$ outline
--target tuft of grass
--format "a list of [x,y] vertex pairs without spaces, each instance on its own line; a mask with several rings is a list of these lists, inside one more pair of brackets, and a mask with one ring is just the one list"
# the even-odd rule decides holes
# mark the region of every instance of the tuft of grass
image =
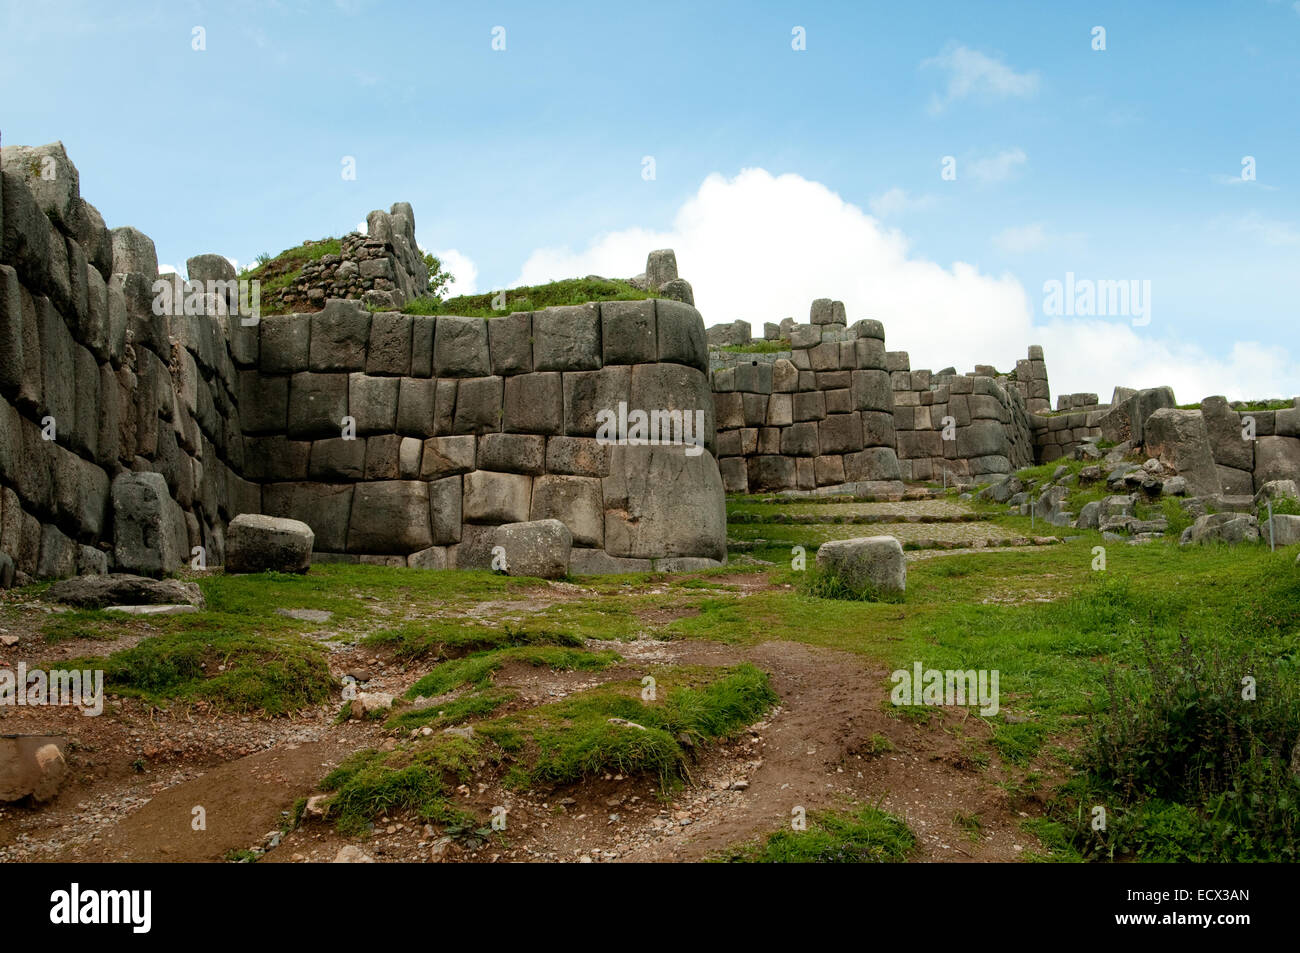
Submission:
[[223,709],[242,712],[261,711],[271,715],[283,715],[330,698],[334,684],[323,649],[290,636],[276,635],[261,636],[214,629],[180,629],[148,638],[129,649],[104,657],[69,661],[78,668],[103,669],[105,688],[119,695],[137,696],[155,703],[166,700],[203,701]]
[[814,566],[809,568],[800,578],[801,591],[812,597],[822,599],[857,601],[884,603],[903,603],[904,593],[878,591],[875,587],[867,586],[856,588],[851,586],[835,573],[822,570]]
[[509,662],[520,662],[557,671],[585,670],[598,671],[620,660],[620,656],[610,651],[595,652],[567,647],[525,645],[482,652],[445,662],[415,682],[407,692],[407,698],[440,696],[467,684],[484,687],[498,669]]
[[516,692],[489,688],[440,704],[405,710],[389,718],[384,727],[406,729],[427,726],[436,730],[461,724],[477,716],[489,715],[518,696]]
[[901,819],[871,806],[864,806],[855,811],[821,811],[808,813],[806,831],[782,830],[771,834],[760,843],[741,846],[724,853],[719,859],[726,862],[741,863],[883,863],[904,861],[917,845],[915,835]]
[[538,310],[550,307],[576,305],[592,302],[616,300],[642,300],[654,297],[653,293],[639,289],[624,280],[590,277],[569,279],[536,286],[524,286],[506,290],[504,294],[505,309],[495,308],[500,291],[455,297],[444,300],[433,298],[416,298],[406,304],[402,311],[407,314],[475,316],[489,318],[516,312]]

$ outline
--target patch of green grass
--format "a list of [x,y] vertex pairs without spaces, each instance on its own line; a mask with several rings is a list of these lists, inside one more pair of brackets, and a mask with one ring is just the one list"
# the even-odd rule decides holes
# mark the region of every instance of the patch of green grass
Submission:
[[978,815],[973,813],[964,813],[959,811],[954,814],[953,822],[955,826],[964,832],[972,842],[978,843],[981,837],[983,828],[982,822]]
[[764,339],[751,339],[750,344],[740,345],[725,345],[719,350],[734,353],[760,353],[764,354],[771,353],[787,352],[791,350],[791,344],[789,339],[768,340]]
[[481,625],[467,625],[460,621],[435,619],[406,623],[374,632],[362,639],[364,645],[392,649],[397,658],[407,661],[426,658],[441,659],[463,656],[467,653],[521,645],[552,645],[580,647],[584,641],[580,636],[547,630],[516,629],[508,623],[500,627]]
[[402,309],[406,314],[475,316],[489,318],[514,312],[539,310],[544,308],[616,300],[643,300],[655,296],[651,293],[637,288],[623,280],[588,277],[563,280],[536,286],[525,286],[506,290],[504,296],[505,310],[498,310],[493,306],[500,292],[495,292],[455,297],[444,300],[425,298],[414,299]]
[[[526,787],[535,784],[559,785],[610,772],[627,774],[646,773],[656,775],[665,790],[688,775],[688,751],[730,734],[757,719],[777,701],[767,674],[746,663],[727,669],[683,667],[651,670],[656,680],[656,700],[644,701],[640,681],[608,683],[554,703],[477,725],[476,731],[495,742],[516,761],[506,779],[511,786]],[[633,724],[611,723],[613,717]]]
[[499,689],[486,689],[440,704],[404,710],[393,716],[386,722],[385,727],[408,729],[424,726],[437,730],[458,725],[478,716],[489,715],[518,696],[516,692]]
[[582,649],[540,645],[522,645],[482,652],[444,662],[414,683],[406,694],[408,698],[440,696],[467,684],[482,687],[488,684],[493,674],[504,665],[511,662],[518,662],[559,671],[583,670],[588,671],[600,671],[622,658],[612,651],[592,652]]
[[916,838],[904,821],[874,807],[866,806],[854,811],[817,811],[808,813],[806,830],[781,830],[770,835],[762,842],[731,849],[718,858],[726,862],[755,863],[875,863],[904,861],[916,847]]
[[204,701],[224,710],[261,711],[271,715],[287,714],[330,697],[334,685],[323,648],[290,636],[235,633],[215,627],[181,629],[153,636],[111,656],[68,661],[68,666],[103,670],[105,689],[117,694],[139,697],[155,703],[167,700]]

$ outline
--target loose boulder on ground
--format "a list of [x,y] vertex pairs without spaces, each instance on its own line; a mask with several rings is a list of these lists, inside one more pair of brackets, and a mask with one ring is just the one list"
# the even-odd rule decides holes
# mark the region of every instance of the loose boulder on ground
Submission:
[[1260,538],[1258,520],[1249,514],[1227,512],[1203,515],[1197,518],[1191,527],[1185,529],[1180,540],[1180,544],[1217,542],[1230,543],[1258,542]]
[[875,536],[830,541],[821,545],[817,551],[816,564],[820,571],[836,578],[857,595],[880,597],[902,596],[906,587],[906,569],[902,545],[893,536]]
[[56,583],[47,590],[46,598],[83,609],[97,609],[109,606],[189,605],[201,608],[205,605],[204,597],[196,583],[172,579],[156,579],[130,574],[110,574],[81,576]]
[[498,527],[494,533],[492,543],[494,549],[501,547],[504,564],[495,568],[501,568],[509,575],[557,579],[567,575],[572,547],[572,534],[564,523],[556,519],[544,519],[533,521],[510,523]]
[[311,528],[301,521],[250,514],[242,514],[230,522],[227,534],[225,569],[227,573],[254,573],[268,571],[305,574],[310,567],[315,536]]

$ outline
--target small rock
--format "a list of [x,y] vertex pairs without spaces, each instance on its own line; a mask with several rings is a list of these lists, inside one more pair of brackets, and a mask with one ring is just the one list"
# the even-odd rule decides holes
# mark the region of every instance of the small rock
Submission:
[[333,863],[375,863],[374,859],[365,853],[358,847],[354,845],[346,845],[339,850],[334,859]]

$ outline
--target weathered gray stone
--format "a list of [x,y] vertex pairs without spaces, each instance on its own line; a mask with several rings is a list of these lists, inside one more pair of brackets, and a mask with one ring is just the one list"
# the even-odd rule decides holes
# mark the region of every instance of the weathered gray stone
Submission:
[[404,377],[400,380],[397,405],[396,428],[399,433],[422,438],[432,435],[435,430],[435,393],[436,383],[433,379],[425,378]]
[[1255,496],[1255,502],[1258,506],[1267,500],[1291,499],[1300,502],[1300,485],[1293,479],[1267,481],[1261,485]]
[[[696,369],[677,364],[639,364],[632,368],[628,413],[639,410],[646,414],[649,426],[648,438],[690,447],[705,446],[711,453],[716,448],[716,428],[714,418],[714,403],[709,389],[707,376]],[[762,406],[766,407],[766,398],[760,398]]]
[[510,576],[526,576],[551,579],[563,578],[568,572],[573,537],[565,524],[555,518],[511,523],[497,527],[493,545],[504,549],[505,571]]
[[461,379],[458,383],[453,429],[457,433],[472,433],[479,434],[501,431],[504,412],[503,391],[503,378],[495,376]]
[[348,414],[355,419],[357,434],[392,433],[396,428],[396,417],[401,379],[396,377],[381,377],[358,373],[354,373],[348,376]]
[[1209,441],[1203,416],[1198,412],[1165,407],[1153,412],[1144,423],[1144,442],[1147,452],[1185,478],[1189,491],[1196,495],[1208,495],[1223,492]]
[[1099,423],[1103,439],[1117,443],[1129,441],[1136,445],[1143,443],[1145,422],[1150,415],[1158,409],[1175,407],[1176,403],[1172,389],[1167,386],[1137,391],[1112,407]]
[[157,579],[125,573],[81,576],[57,583],[49,588],[44,596],[48,599],[84,609],[97,609],[115,605],[142,605],[185,604],[203,608],[205,604],[204,596],[196,583],[173,579]]
[[465,475],[464,480],[463,516],[466,523],[490,523],[497,524],[527,521],[531,503],[532,477],[527,475],[489,471],[479,469]]
[[226,538],[225,571],[229,574],[257,573],[261,572],[306,573],[310,567],[315,534],[309,525],[301,521],[253,514],[243,514],[234,518],[228,526]]
[[906,567],[902,546],[893,536],[876,536],[830,541],[821,545],[817,552],[816,563],[819,570],[837,579],[854,594],[873,598],[900,598],[906,589]]
[[508,432],[555,435],[562,433],[564,404],[562,376],[560,372],[538,372],[513,376],[505,379],[503,429]]
[[493,318],[487,322],[491,363],[491,374],[504,376],[533,372],[532,312],[517,312]]
[[288,435],[295,438],[308,439],[341,435],[344,417],[349,416],[349,375],[302,372],[293,375],[290,382],[288,424]]
[[1300,438],[1280,436],[1258,437],[1256,445],[1254,478],[1256,487],[1261,487],[1266,483],[1276,480],[1292,480],[1300,483]]
[[652,560],[615,557],[600,549],[579,548],[575,546],[570,553],[570,572],[575,575],[620,574],[647,572],[653,570],[654,564]]
[[564,411],[564,433],[571,436],[594,437],[599,427],[598,414],[602,411],[612,411],[617,413],[620,402],[626,403],[630,401],[632,366],[620,365],[593,371],[563,373]]
[[155,576],[174,571],[187,564],[189,555],[188,536],[183,512],[169,494],[165,479],[160,473],[146,472],[135,473],[127,472],[119,475],[112,481],[113,537],[115,566],[119,571]]
[[345,551],[354,490],[353,486],[312,482],[270,483],[262,490],[262,500],[266,515],[300,521],[310,526],[315,534],[315,548],[325,552],[340,553]]
[[1223,396],[1210,396],[1202,400],[1201,409],[1215,464],[1249,472],[1254,468],[1254,443],[1243,438],[1240,414],[1233,410]]
[[307,370],[309,363],[309,347],[312,322],[310,315],[291,314],[287,315],[268,315],[260,320],[257,330],[260,336],[260,354],[258,371],[265,374],[289,374]]
[[689,457],[676,447],[615,446],[610,448],[610,475],[602,482],[606,510],[605,547],[612,555],[639,558],[656,558],[668,556],[697,556],[725,559],[725,507],[720,474],[712,454],[706,453]]
[[602,477],[608,475],[609,469],[608,446],[598,442],[593,438],[556,436],[548,439],[546,454],[546,470],[552,473],[569,475]]
[[378,312],[371,315],[370,336],[365,368],[369,375],[404,376],[410,374],[411,356],[412,318],[399,312]]
[[491,433],[480,436],[477,452],[477,465],[480,469],[505,472],[540,474],[545,468],[545,437],[540,435],[522,434]]
[[463,504],[462,476],[456,475],[432,481],[428,485],[431,537],[434,545],[445,545],[458,543],[462,538]]
[[329,299],[322,311],[312,315],[310,320],[309,365],[312,371],[323,372],[364,371],[371,326],[371,315],[357,300]]
[[658,249],[650,252],[647,258],[645,274],[645,285],[652,290],[657,290],[668,282],[679,278],[674,249]]
[[431,480],[468,472],[476,467],[476,438],[470,435],[429,438],[425,441],[421,466],[420,479]]
[[427,570],[442,570],[454,568],[450,550],[447,546],[436,545],[412,554],[407,559],[408,568]]
[[1267,519],[1259,525],[1261,540],[1269,541],[1271,532],[1271,541],[1274,546],[1285,547],[1300,543],[1300,515],[1288,514],[1273,514],[1271,524]]
[[708,373],[708,350],[703,320],[698,311],[692,306],[674,301],[656,299],[656,317],[659,360],[687,365]]
[[488,330],[489,322],[481,318],[457,316],[438,316],[434,350],[434,377],[487,377],[490,373]]
[[641,301],[606,301],[599,306],[602,328],[603,363],[607,365],[649,363],[657,361],[657,347],[655,303],[650,299]]
[[1227,512],[1200,516],[1184,532],[1180,542],[1184,544],[1193,543],[1199,544],[1216,542],[1231,543],[1257,542],[1259,538],[1259,527],[1255,517],[1247,514]]
[[113,256],[113,273],[141,274],[151,282],[158,277],[158,266],[156,249],[152,240],[134,227],[127,226],[111,229]]
[[554,518],[563,522],[571,531],[574,545],[601,548],[604,541],[604,518],[601,482],[599,478],[550,474],[536,477],[533,484],[530,519],[537,520]]
[[533,313],[533,364],[536,371],[572,371],[593,370],[601,367],[601,334],[600,313],[597,304],[580,305],[549,308]]
[[328,481],[359,480],[366,476],[367,454],[367,440],[363,438],[344,439],[339,436],[312,442],[307,473],[311,479]]
[[384,481],[358,484],[354,491],[348,537],[348,551],[352,553],[407,556],[432,545],[429,517],[430,512],[428,484],[417,481]]

